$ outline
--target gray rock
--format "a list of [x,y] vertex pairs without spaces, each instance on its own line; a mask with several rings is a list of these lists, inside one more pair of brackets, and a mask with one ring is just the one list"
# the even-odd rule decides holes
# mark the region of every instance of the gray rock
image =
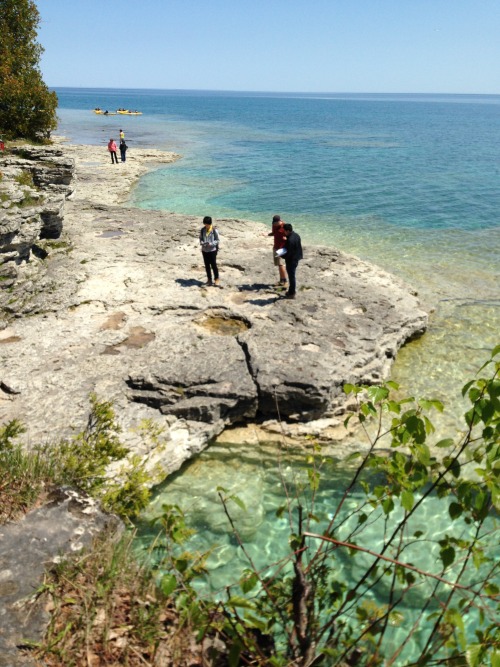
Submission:
[[31,664],[30,659],[22,656],[17,648],[28,641],[40,641],[45,633],[49,615],[37,601],[35,594],[40,585],[44,571],[61,560],[62,555],[78,551],[89,545],[96,536],[106,530],[115,532],[121,529],[121,524],[117,518],[102,512],[95,501],[71,489],[62,489],[51,495],[47,504],[27,514],[21,521],[0,526],[0,667]]

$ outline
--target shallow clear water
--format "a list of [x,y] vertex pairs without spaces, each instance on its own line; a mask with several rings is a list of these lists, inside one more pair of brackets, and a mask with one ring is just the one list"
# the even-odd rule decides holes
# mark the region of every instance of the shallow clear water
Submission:
[[[290,528],[286,512],[278,519],[275,511],[284,503],[283,480],[292,495],[296,484],[308,486],[306,469],[302,456],[274,448],[253,449],[234,445],[216,445],[169,480],[157,496],[138,526],[137,547],[141,553],[147,553],[158,531],[147,522],[162,514],[162,504],[178,504],[186,513],[189,525],[197,532],[183,548],[202,553],[213,549],[207,561],[210,576],[195,583],[201,594],[224,598],[227,585],[235,585],[241,575],[250,565],[231,530],[217,491],[222,486],[226,497],[236,494],[245,506],[244,510],[232,501],[227,502],[228,509],[256,569],[270,574],[274,569],[265,569],[290,555],[288,544]],[[405,531],[402,560],[439,576],[442,570],[438,540],[452,534],[460,539],[469,539],[475,529],[457,520],[453,525],[443,514],[443,501],[431,498],[421,506]],[[386,523],[380,510],[375,511],[364,505],[365,496],[358,486],[350,495],[336,522],[335,539],[355,542],[375,552],[382,548],[385,540],[403,516],[402,508],[396,509]],[[403,615],[401,622],[391,624],[384,646],[387,656],[405,643],[405,650],[394,664],[403,665],[417,656],[425,644],[426,624],[408,641],[408,632],[429,597],[434,598],[425,616],[439,609],[439,600],[445,598],[450,589],[447,585],[434,592],[435,580],[427,579],[414,586],[406,595],[398,610]],[[320,533],[335,512],[351,474],[344,467],[333,463],[322,471],[322,480],[314,507],[306,505],[319,521],[312,523],[311,532]],[[331,553],[331,576],[340,581],[358,581],[373,561],[373,557],[365,553],[350,554],[347,549],[340,548]],[[373,588],[367,587],[363,598],[368,604],[387,605],[391,578],[383,577]],[[452,582],[463,564],[461,558],[455,566],[448,569],[444,578]],[[480,574],[472,565],[461,583],[480,580]],[[361,529],[357,518],[364,512],[369,516]],[[414,531],[422,531],[425,542],[413,540]],[[497,542],[490,538],[490,556],[494,556]],[[496,526],[492,517],[484,532],[491,530]],[[468,628],[473,639],[473,625],[470,618]],[[303,498],[311,497],[306,489]],[[232,592],[237,595],[239,591],[237,586]]]

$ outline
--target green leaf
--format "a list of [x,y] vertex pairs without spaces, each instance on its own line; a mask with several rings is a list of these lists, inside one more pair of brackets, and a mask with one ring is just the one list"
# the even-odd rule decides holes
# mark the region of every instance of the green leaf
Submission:
[[422,399],[418,402],[424,410],[429,410],[433,408],[437,409],[439,412],[443,412],[444,408],[444,406],[441,401],[435,399],[431,400],[426,399]]
[[247,570],[240,579],[240,586],[243,593],[246,594],[250,592],[257,584],[259,580],[257,574],[251,570]]
[[449,514],[451,519],[454,520],[460,517],[463,511],[463,510],[462,506],[458,503],[454,502],[452,502],[449,507]]
[[307,471],[309,482],[310,487],[313,492],[317,491],[319,487],[320,477],[319,473],[315,470],[310,468]]
[[228,599],[227,604],[230,608],[231,607],[241,608],[255,610],[255,605],[250,601],[248,599],[241,596],[232,596]]
[[235,495],[233,495],[229,498],[239,507],[244,511],[246,511],[246,507],[244,502],[237,496]]
[[276,510],[275,514],[277,518],[281,518],[286,509],[286,505],[282,505]]
[[394,508],[394,504],[393,499],[389,497],[384,500],[382,504],[382,508],[385,514],[387,515],[391,513]]
[[398,390],[400,386],[397,382],[390,380],[388,380],[385,384],[388,388],[396,391]]
[[363,403],[360,407],[360,409],[363,415],[368,416],[372,415],[376,415],[377,413],[376,409],[372,402],[366,402],[368,403]]
[[449,438],[438,441],[434,446],[440,448],[448,448],[453,446],[454,444],[454,440],[450,438]]
[[401,407],[399,402],[391,400],[390,399],[387,403],[387,407],[389,411],[398,414],[400,414],[401,410]]
[[451,545],[447,545],[441,549],[440,553],[440,557],[443,563],[444,568],[446,568],[454,562],[455,558],[455,549]]
[[476,381],[472,380],[464,385],[462,389],[462,396],[465,396],[470,388],[474,383]]
[[160,584],[160,588],[163,594],[167,596],[171,595],[175,590],[177,586],[177,581],[176,577],[172,574],[165,574],[161,579]]
[[499,587],[496,584],[492,583],[488,583],[485,587],[485,591],[489,596],[493,597],[498,596],[498,595],[500,591]]
[[480,662],[482,650],[482,646],[479,644],[470,644],[467,649],[466,653],[467,667],[480,667]]
[[411,511],[414,505],[414,496],[412,492],[408,490],[406,490],[401,493],[401,504],[403,508],[407,511]]
[[373,386],[368,389],[367,394],[368,396],[373,402],[378,403],[387,398],[389,394],[389,390],[385,387],[377,386]]
[[236,640],[232,644],[229,652],[228,661],[229,667],[238,667],[240,664],[240,656],[242,648],[240,641]]

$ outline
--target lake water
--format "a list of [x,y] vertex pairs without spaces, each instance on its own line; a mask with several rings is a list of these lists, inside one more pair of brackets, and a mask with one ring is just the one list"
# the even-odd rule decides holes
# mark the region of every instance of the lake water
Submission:
[[[465,404],[459,393],[500,339],[500,96],[397,95],[303,95],[79,89],[59,89],[59,132],[75,142],[105,145],[122,127],[132,156],[134,148],[151,146],[179,152],[183,159],[147,174],[130,195],[130,204],[145,208],[158,208],[190,214],[253,220],[269,224],[273,213],[279,213],[301,233],[304,244],[319,243],[337,247],[375,263],[413,284],[431,314],[426,335],[402,349],[393,369],[393,379],[401,383],[404,393],[438,398],[446,404],[445,415],[437,419],[437,438],[454,436],[463,426],[461,417]],[[259,459],[248,449],[210,450],[167,483],[151,509],[153,515],[164,502],[178,502],[188,511],[198,531],[196,546],[203,549],[215,543],[210,588],[218,591],[243,563],[213,493],[216,486],[248,490],[250,513],[249,548],[264,562],[274,556],[286,540],[287,527],[273,517],[283,493],[272,456]],[[432,525],[436,536],[446,529],[437,506],[428,504],[421,522]],[[143,116],[96,116],[91,110],[97,106],[111,111],[121,107],[142,110]],[[319,503],[325,516],[335,503],[335,475]],[[395,630],[393,642],[405,640],[400,631]]]

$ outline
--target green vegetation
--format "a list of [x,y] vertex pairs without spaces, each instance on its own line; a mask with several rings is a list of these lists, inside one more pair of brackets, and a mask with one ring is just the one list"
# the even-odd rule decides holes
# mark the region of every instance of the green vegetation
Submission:
[[35,186],[32,173],[30,171],[22,170],[21,173],[16,176],[14,180],[20,185],[27,186],[32,187],[30,188],[35,188]]
[[[206,599],[196,591],[196,580],[207,573],[206,555],[189,551],[189,520],[177,506],[165,506],[155,525],[160,533],[151,548],[155,563],[150,570],[134,561],[128,539],[116,545],[109,541],[100,542],[91,554],[81,554],[49,575],[40,593],[49,597],[54,610],[47,640],[35,650],[43,665],[85,665],[96,655],[104,665],[173,664],[209,664],[222,666],[309,667],[316,665],[347,667],[417,666],[498,667],[500,663],[498,532],[500,501],[500,345],[475,379],[462,389],[471,406],[465,414],[466,431],[459,437],[432,442],[433,427],[427,412],[444,409],[438,400],[393,399],[396,383],[376,387],[344,387],[359,401],[356,416],[370,441],[369,451],[348,457],[357,464],[339,502],[331,505],[328,516],[320,516],[319,492],[331,462],[316,445],[308,456],[307,478],[291,483],[283,476],[285,503],[275,511],[289,523],[288,555],[264,567],[257,567],[240,536],[232,514],[233,503],[242,508],[242,500],[220,488],[218,493],[234,538],[248,562],[246,569],[225,585],[223,600]],[[85,431],[52,451],[49,463],[37,464],[42,476],[78,484],[113,507],[116,501],[122,515],[135,514],[146,502],[140,461],[131,461],[130,491],[106,479],[106,466],[127,454],[119,441],[112,407],[92,397],[91,417]],[[23,497],[23,480],[33,483],[26,460],[16,466],[16,439],[23,428],[15,421],[3,429],[0,439],[0,480],[12,467],[17,497],[29,504],[33,496]],[[432,522],[418,515],[432,499],[439,504],[439,515]],[[379,526],[376,544],[365,536],[366,527]],[[404,627],[404,641],[391,639],[392,629]],[[413,642],[411,657],[404,651]],[[160,436],[149,429],[153,440]]]
[[[15,518],[30,508],[47,491],[59,485],[73,485],[98,498],[105,509],[126,518],[135,516],[148,505],[152,478],[145,470],[145,462],[137,457],[127,458],[128,451],[119,440],[119,428],[116,422],[113,408],[109,402],[99,401],[93,393],[90,397],[91,408],[86,428],[71,439],[26,451],[15,440],[24,430],[22,424],[15,420],[0,429],[0,523]],[[122,468],[110,479],[107,473],[109,464],[122,461]]]
[[0,46],[0,133],[9,139],[21,137],[35,141],[39,141],[48,138],[57,125],[56,113],[57,103],[57,95],[49,90],[43,81],[39,66],[40,57],[43,49],[36,40],[40,16],[35,3],[31,0],[0,0],[1,33]]

